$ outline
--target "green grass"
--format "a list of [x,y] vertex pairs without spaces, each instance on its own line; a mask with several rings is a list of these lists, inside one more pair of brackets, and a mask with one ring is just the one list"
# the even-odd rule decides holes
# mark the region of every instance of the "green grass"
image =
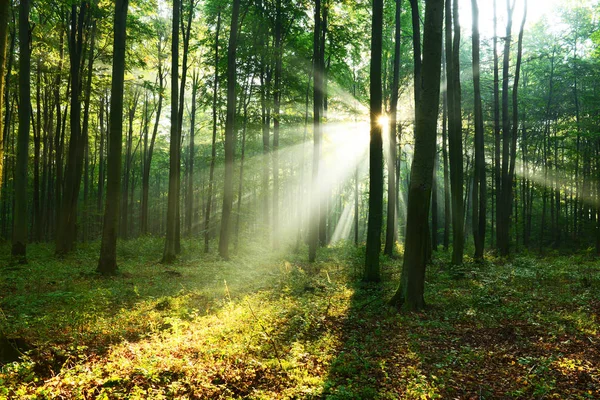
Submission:
[[30,246],[28,266],[11,266],[8,258],[0,259],[0,284],[1,328],[8,338],[18,338],[28,349],[20,360],[4,365],[0,373],[0,399],[89,399],[238,398],[417,399],[440,398],[598,398],[600,394],[600,263],[585,255],[540,259],[526,255],[509,260],[488,259],[482,264],[467,263],[461,268],[449,267],[445,254],[440,252],[428,270],[426,290],[427,312],[399,314],[386,305],[399,280],[400,261],[382,258],[384,281],[381,285],[364,285],[359,282],[364,250],[342,245],[321,251],[316,265],[306,263],[306,251],[274,254],[262,246],[247,246],[228,263],[202,253],[199,243],[185,242],[182,258],[172,266],[159,265],[163,240],[146,238],[119,244],[120,275],[105,280],[94,273],[99,245],[91,244],[65,259],[55,260],[50,246]]

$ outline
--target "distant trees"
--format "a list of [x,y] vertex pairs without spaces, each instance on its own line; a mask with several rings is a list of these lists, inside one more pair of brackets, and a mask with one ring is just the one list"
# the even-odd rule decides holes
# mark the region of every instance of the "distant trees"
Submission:
[[[482,259],[487,249],[504,256],[522,246],[542,251],[551,246],[600,247],[597,176],[599,147],[594,128],[598,125],[600,63],[596,53],[600,40],[592,34],[598,10],[589,3],[563,5],[556,13],[562,24],[551,31],[543,20],[512,34],[512,17],[527,7],[524,0],[499,4],[495,19],[508,25],[492,37],[480,29],[479,1],[470,1],[473,22],[469,54],[460,45],[459,1],[447,0],[443,45],[441,115],[436,115],[425,100],[425,60],[435,56],[422,38],[423,5],[430,7],[429,22],[437,18],[438,1],[410,1],[410,11],[402,13],[400,0],[390,4],[318,0],[313,3],[273,0],[226,2],[219,0],[175,0],[172,19],[143,5],[128,10],[125,2],[118,3],[117,14],[128,13],[127,46],[121,50],[118,20],[105,17],[114,11],[105,3],[92,1],[56,2],[49,13],[46,0],[30,10],[32,26],[21,28],[21,8],[28,3],[0,2],[0,161],[0,238],[14,239],[14,254],[23,254],[28,241],[55,241],[57,255],[70,253],[78,242],[104,238],[98,269],[110,274],[116,270],[116,240],[113,227],[123,240],[141,235],[166,235],[163,260],[170,263],[180,253],[182,228],[186,239],[203,241],[205,252],[218,249],[220,256],[229,259],[247,238],[265,238],[277,249],[293,240],[298,251],[306,244],[309,262],[315,261],[320,246],[350,238],[359,246],[366,243],[364,280],[379,281],[381,239],[385,240],[384,254],[393,256],[397,242],[404,240],[406,268],[433,259],[438,248],[452,249],[453,264],[460,264],[473,242],[475,259]],[[417,183],[431,186],[411,195],[425,205],[425,189],[430,191],[431,216],[406,211],[406,197]],[[357,134],[368,109],[370,114],[369,179],[365,176],[363,135]],[[424,122],[425,115],[437,122],[437,135],[430,153],[431,126]],[[412,253],[413,240],[423,240],[425,255]],[[389,113],[389,136],[380,124],[382,113]],[[415,108],[404,106],[412,86]],[[430,182],[423,176],[433,156]],[[125,81],[115,88],[121,67]],[[411,305],[421,307],[418,292]],[[171,118],[163,115],[168,101]],[[236,231],[232,250],[230,231]],[[106,66],[114,61],[115,73]]]

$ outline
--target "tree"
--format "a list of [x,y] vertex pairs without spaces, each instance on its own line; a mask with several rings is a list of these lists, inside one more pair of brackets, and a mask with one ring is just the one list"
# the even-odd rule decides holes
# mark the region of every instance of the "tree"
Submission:
[[0,192],[2,187],[4,171],[4,128],[2,115],[2,111],[4,107],[5,77],[6,72],[7,56],[8,32],[10,4],[10,0],[0,0]]
[[171,80],[171,108],[170,149],[169,180],[166,239],[162,262],[165,263],[170,263],[174,261],[177,253],[176,244],[176,237],[179,197],[179,168],[180,138],[178,104],[179,100],[178,91],[179,79],[178,81],[179,69],[179,27],[181,0],[173,0],[172,49]]
[[415,146],[408,197],[408,201],[405,252],[400,286],[389,303],[399,309],[404,306],[407,310],[420,310],[425,306],[424,297],[424,287],[428,241],[427,236],[428,215],[431,196],[439,103],[442,39],[443,0],[427,0],[425,10],[424,36],[423,47],[423,64],[420,101],[416,122],[415,139]]
[[396,0],[395,15],[395,27],[394,64],[390,111],[389,148],[390,156],[388,164],[388,195],[387,210],[386,239],[384,253],[389,256],[393,256],[393,250],[395,243],[397,224],[396,212],[397,208],[396,199],[397,195],[396,180],[396,166],[397,152],[396,148],[397,122],[397,112],[399,92],[400,63],[401,15],[401,0]]
[[81,93],[81,83],[80,74],[84,41],[83,32],[89,5],[86,1],[82,1],[78,8],[75,3],[71,6],[70,31],[68,42],[70,61],[70,83],[71,87],[70,106],[70,127],[71,131],[68,150],[64,181],[64,188],[58,222],[58,230],[56,240],[56,254],[63,255],[69,253],[74,249],[77,233],[77,219],[78,201],[81,181],[85,143],[85,139],[82,134],[81,119],[81,103],[79,97]]
[[116,252],[117,238],[119,223],[119,207],[121,184],[121,166],[123,110],[123,100],[125,65],[126,27],[128,0],[117,0],[115,6],[114,41],[110,110],[108,163],[107,168],[107,188],[100,256],[97,271],[104,275],[113,275],[117,272]]
[[321,203],[320,195],[319,174],[319,169],[321,146],[321,119],[322,105],[323,73],[320,61],[321,33],[321,0],[315,0],[314,15],[313,56],[313,117],[313,140],[314,144],[313,149],[312,179],[311,202],[311,207],[309,219],[309,230],[308,237],[309,253],[308,258],[309,262],[315,262],[319,238],[319,227]]
[[236,56],[240,0],[234,0],[233,7],[228,50],[227,67],[227,108],[225,134],[225,166],[224,189],[219,248],[219,253],[226,261],[229,257],[230,222],[233,199],[233,181],[234,143],[235,139],[234,132],[236,105],[235,91],[236,81]]
[[214,173],[216,158],[217,121],[217,102],[219,79],[218,65],[219,63],[219,37],[221,21],[221,12],[219,9],[217,17],[214,50],[214,55],[215,59],[214,68],[213,93],[212,100],[212,134],[211,157],[209,172],[209,179],[208,190],[204,226],[204,250],[207,254],[209,250],[209,242],[211,230],[210,227],[210,222],[212,203],[212,197],[214,178]]
[[471,0],[472,8],[472,62],[474,93],[475,145],[474,180],[473,179],[472,199],[473,209],[472,220],[475,249],[474,258],[480,260],[483,258],[483,254],[485,237],[486,215],[486,193],[487,195],[485,168],[484,139],[484,135],[483,116],[480,83],[480,47],[479,24],[479,12],[477,0]]
[[459,54],[460,38],[460,30],[458,10],[458,0],[446,0],[445,15],[446,29],[445,33],[446,47],[448,120],[449,126],[448,135],[452,215],[453,246],[452,263],[456,265],[462,264],[464,248],[464,215],[463,192],[463,160],[462,137],[461,99]]
[[31,105],[30,100],[30,38],[29,15],[30,5],[29,0],[21,0],[19,7],[19,119],[17,145],[17,153],[15,169],[15,198],[12,245],[12,256],[26,263],[26,249],[28,237],[27,187],[28,181],[27,169],[28,165],[28,150],[29,142]]
[[379,256],[381,249],[381,233],[383,213],[383,151],[382,128],[380,120],[382,113],[382,40],[383,18],[383,0],[373,0],[373,6],[371,44],[370,89],[370,136],[369,159],[369,211],[366,248],[365,270],[363,280],[370,282],[380,282],[380,273]]
[[158,91],[158,103],[156,107],[156,112],[154,125],[149,145],[146,136],[144,139],[144,150],[142,180],[141,223],[141,232],[143,236],[148,233],[148,220],[149,198],[150,174],[152,158],[154,153],[154,149],[160,121],[164,96],[164,91],[166,72],[163,67],[164,51],[166,44],[162,39],[162,26],[160,22],[156,22],[158,35],[157,48],[157,69]]

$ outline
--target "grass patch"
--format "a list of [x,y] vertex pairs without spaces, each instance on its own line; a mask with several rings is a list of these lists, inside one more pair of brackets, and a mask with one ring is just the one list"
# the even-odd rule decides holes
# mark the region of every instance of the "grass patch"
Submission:
[[398,314],[385,305],[399,281],[400,261],[383,258],[384,284],[363,286],[358,280],[365,250],[343,245],[321,251],[318,264],[307,265],[304,253],[274,254],[259,245],[244,249],[228,263],[202,253],[197,243],[184,243],[184,256],[171,267],[158,264],[163,241],[146,237],[120,244],[118,277],[103,279],[94,274],[98,244],[91,244],[66,259],[55,260],[50,246],[31,246],[28,265],[0,268],[1,327],[6,337],[21,342],[24,355],[17,361],[5,363],[0,373],[0,399],[90,398],[109,399],[218,398],[312,398],[316,399],[397,398],[419,399],[450,398],[598,398],[600,394],[600,289],[600,264],[589,257],[517,258],[501,261],[489,258],[484,264],[467,263],[459,269],[451,267],[441,252],[427,271],[426,300],[430,307],[425,313]]

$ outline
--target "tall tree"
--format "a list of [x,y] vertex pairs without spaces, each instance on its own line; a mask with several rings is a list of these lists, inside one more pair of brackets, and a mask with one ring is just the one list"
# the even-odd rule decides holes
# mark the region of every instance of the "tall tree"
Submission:
[[194,70],[192,74],[192,99],[191,114],[190,129],[189,148],[187,178],[186,212],[187,223],[186,221],[187,236],[191,237],[193,233],[193,221],[195,220],[194,191],[194,167],[195,145],[196,110],[197,106],[196,102],[198,90],[200,86],[200,79],[198,70]]
[[169,181],[167,215],[166,238],[162,262],[166,263],[170,263],[175,260],[177,252],[176,246],[177,212],[179,201],[179,168],[180,138],[178,105],[179,99],[178,93],[179,85],[179,28],[181,0],[173,0],[172,46],[171,83],[171,109],[170,148]]
[[144,157],[142,177],[142,190],[141,213],[141,233],[144,235],[148,233],[149,188],[150,184],[150,174],[151,166],[162,110],[164,95],[166,72],[163,67],[164,53],[166,44],[161,31],[162,25],[157,23],[158,32],[157,51],[157,66],[158,98],[157,102],[155,120],[152,133],[149,144],[147,138],[144,139]]
[[29,0],[21,0],[19,7],[19,118],[14,185],[15,196],[14,201],[14,210],[12,244],[12,256],[18,259],[22,262],[26,262],[26,249],[28,237],[28,227],[27,196],[28,176],[27,172],[31,106],[30,99],[30,34],[29,17],[30,5]]
[[464,215],[463,192],[463,165],[462,132],[461,99],[459,53],[460,37],[460,30],[458,10],[458,0],[446,0],[445,10],[446,14],[445,19],[446,25],[445,30],[448,112],[448,121],[449,125],[448,134],[452,214],[453,247],[452,258],[452,263],[456,265],[462,264],[464,248]]
[[109,125],[109,144],[107,168],[107,188],[100,256],[97,271],[104,275],[113,275],[117,272],[116,252],[119,221],[119,207],[121,184],[121,166],[123,110],[123,100],[125,65],[126,25],[128,5],[128,0],[116,0],[115,8],[114,37],[111,91]]
[[84,42],[83,32],[86,24],[86,14],[89,10],[89,4],[83,0],[79,6],[75,3],[71,6],[70,29],[68,39],[70,62],[70,83],[71,87],[70,106],[70,119],[69,123],[71,131],[67,156],[67,162],[65,170],[64,187],[58,223],[58,232],[56,238],[56,253],[63,255],[73,250],[77,236],[77,215],[79,194],[83,167],[85,140],[82,135],[81,118],[81,104],[80,100],[81,90],[81,82],[80,75]]
[[367,234],[364,280],[370,282],[380,282],[380,273],[379,256],[381,249],[381,233],[383,213],[383,152],[382,129],[380,120],[382,113],[382,40],[383,18],[383,0],[373,0],[373,6],[371,40],[370,89],[370,136],[369,159],[369,212]]
[[282,89],[281,87],[283,64],[283,16],[281,0],[276,0],[275,35],[275,72],[274,77],[273,106],[273,225],[272,229],[273,233],[273,247],[277,249],[279,245],[279,213],[280,209],[279,202],[279,155],[278,151],[279,147],[280,120],[281,96]]
[[233,172],[235,136],[234,130],[236,106],[235,90],[236,82],[236,56],[238,33],[238,25],[240,4],[240,0],[234,0],[233,4],[227,63],[227,106],[225,136],[225,164],[224,191],[219,245],[219,253],[226,261],[229,257],[230,222],[233,199]]
[[510,51],[512,31],[512,18],[515,2],[510,6],[510,0],[506,0],[507,12],[506,32],[504,48],[502,82],[502,133],[501,138],[502,142],[501,153],[501,158],[500,185],[497,189],[497,194],[496,204],[498,215],[496,228],[497,238],[497,246],[499,254],[504,256],[508,255],[510,243],[509,233],[509,221],[511,214],[510,196],[511,196],[513,182],[509,177],[510,149],[510,136],[511,138],[509,111],[509,67]]
[[214,76],[213,85],[212,108],[212,134],[211,157],[209,172],[209,178],[207,199],[204,226],[204,250],[207,254],[209,250],[209,243],[211,231],[210,226],[211,210],[212,206],[215,162],[216,162],[216,150],[217,128],[217,102],[219,79],[218,67],[219,63],[219,37],[221,21],[221,10],[218,11],[215,37],[214,52]]
[[485,236],[486,214],[486,193],[487,195],[485,168],[484,139],[484,129],[480,82],[480,46],[479,23],[479,11],[477,0],[471,0],[472,10],[472,63],[474,94],[475,154],[472,196],[472,203],[473,207],[472,220],[473,232],[475,247],[475,259],[481,260],[483,256]]
[[395,25],[394,64],[390,109],[389,150],[390,156],[388,162],[388,195],[387,208],[386,239],[384,253],[392,257],[395,243],[397,228],[397,220],[396,215],[397,209],[396,196],[397,198],[396,179],[396,170],[397,148],[396,144],[397,126],[397,112],[399,92],[400,61],[401,29],[401,0],[396,0],[395,15]]
[[4,128],[2,114],[4,106],[5,80],[7,60],[8,28],[9,24],[10,0],[0,0],[0,192],[2,187],[4,171]]
[[425,10],[424,36],[423,47],[423,65],[419,111],[416,120],[415,147],[409,187],[408,200],[405,252],[400,286],[389,303],[398,308],[404,307],[409,310],[420,310],[425,306],[424,297],[424,287],[426,263],[428,249],[427,230],[435,152],[435,147],[439,104],[442,45],[443,0],[427,0]]
[[309,262],[315,262],[319,238],[319,227],[321,203],[320,194],[319,173],[319,169],[321,146],[321,120],[322,104],[323,76],[322,67],[320,62],[321,30],[321,0],[315,0],[314,15],[313,54],[313,138],[314,145],[313,150],[312,177],[311,204],[308,234],[309,256],[308,255]]

